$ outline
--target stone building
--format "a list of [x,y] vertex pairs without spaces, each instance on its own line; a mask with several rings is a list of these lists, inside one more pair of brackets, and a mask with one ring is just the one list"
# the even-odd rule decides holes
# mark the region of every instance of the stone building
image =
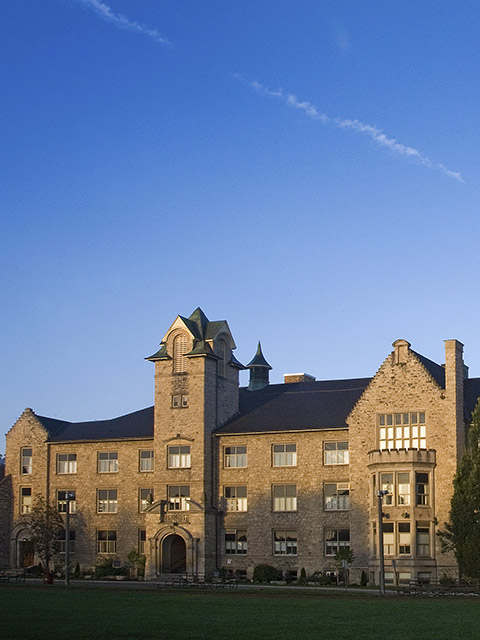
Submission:
[[21,519],[39,493],[64,513],[70,494],[72,561],[86,569],[108,555],[123,564],[132,548],[146,555],[146,578],[177,573],[204,576],[226,569],[251,576],[255,565],[267,563],[290,575],[335,570],[334,556],[341,547],[351,547],[355,555],[350,578],[358,580],[363,569],[372,583],[379,583],[378,490],[387,492],[382,501],[386,581],[434,580],[457,571],[453,555],[441,553],[435,531],[447,520],[454,473],[463,449],[469,418],[480,393],[480,379],[469,379],[462,358],[463,345],[454,339],[445,341],[445,365],[440,365],[413,351],[406,340],[398,340],[373,378],[317,381],[307,374],[285,375],[284,384],[269,384],[269,365],[259,348],[249,365],[250,384],[240,389],[237,375],[243,367],[234,357],[235,343],[226,321],[210,322],[199,308],[189,318],[178,316],[166,333],[157,352],[147,358],[155,367],[155,405],[112,420],[72,423],[37,415],[27,408],[7,434],[6,477],[0,481],[0,508],[3,514],[0,535],[0,564],[21,567],[35,562],[27,528]]

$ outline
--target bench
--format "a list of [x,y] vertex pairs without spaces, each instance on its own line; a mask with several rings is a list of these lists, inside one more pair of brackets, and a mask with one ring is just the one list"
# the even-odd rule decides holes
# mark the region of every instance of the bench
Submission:
[[6,583],[11,582],[19,583],[21,582],[25,583],[25,570],[3,569],[0,572],[0,582]]

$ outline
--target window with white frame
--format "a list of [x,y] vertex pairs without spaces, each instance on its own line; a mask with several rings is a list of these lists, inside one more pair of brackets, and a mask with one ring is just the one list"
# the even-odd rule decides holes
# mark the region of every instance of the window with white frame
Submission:
[[146,508],[152,504],[154,499],[153,496],[153,488],[139,488],[139,512],[143,512]]
[[98,452],[98,473],[114,473],[118,472],[118,452]]
[[183,373],[187,371],[187,360],[185,356],[187,352],[188,348],[188,337],[186,333],[180,333],[174,338],[173,343],[173,373]]
[[175,394],[173,395],[172,396],[172,408],[187,408],[188,404],[189,398],[187,394]]
[[394,522],[386,522],[382,524],[383,534],[383,538],[384,556],[391,556],[395,555],[395,549],[394,526]]
[[380,473],[380,491],[385,492],[382,498],[382,503],[385,505],[394,505],[394,475],[391,471],[387,473]]
[[141,554],[145,554],[146,536],[146,529],[139,529],[138,532],[138,553]]
[[[62,528],[58,533],[57,541],[58,543],[58,552],[62,554],[66,554],[66,530]],[[69,528],[69,553],[74,555],[75,551],[75,530]]]
[[338,552],[341,547],[350,548],[350,529],[325,529],[325,556],[335,556]]
[[426,449],[426,429],[425,412],[418,412],[410,412],[379,414],[378,418],[379,450],[400,449]]
[[410,506],[410,472],[397,472],[396,474],[397,506]]
[[154,470],[154,450],[139,450],[139,472],[149,472]]
[[247,467],[247,446],[225,446],[224,449],[224,468],[236,468]]
[[336,482],[338,483],[324,483],[324,502],[325,510],[349,510],[349,483],[342,482],[342,483]]
[[248,549],[247,530],[227,529],[225,531],[225,554],[230,555],[243,555],[247,554]]
[[247,486],[225,486],[224,489],[225,506],[227,511],[247,511]]
[[69,499],[68,501],[69,505],[69,513],[76,513],[76,490],[57,490],[57,508],[58,512],[62,513],[66,513],[67,509],[67,496]]
[[425,523],[417,522],[416,527],[416,552],[417,556],[430,556],[430,527],[429,523]]
[[97,509],[98,513],[116,513],[118,509],[118,504],[117,489],[98,489],[97,492]]
[[112,554],[116,553],[117,543],[117,530],[97,530],[97,553],[104,554]]
[[182,445],[180,446],[168,446],[168,468],[191,468],[191,456],[190,445]]
[[398,555],[411,555],[411,541],[410,522],[397,522]]
[[297,444],[272,444],[273,467],[292,466],[297,466]]
[[338,441],[334,442],[324,442],[324,465],[341,465],[349,463],[349,445],[348,441]]
[[169,510],[178,511],[186,511],[190,509],[190,505],[189,501],[190,495],[190,486],[168,485],[168,490]]
[[429,506],[429,472],[415,472],[416,490],[416,506]]
[[57,454],[57,474],[73,474],[77,473],[77,453],[63,453],[61,454]]
[[281,530],[277,529],[273,531],[273,551],[274,555],[297,555],[298,551],[298,536],[296,530]]
[[32,453],[32,448],[26,447],[21,449],[21,475],[27,475],[32,473],[32,462],[33,458]]
[[297,488],[295,484],[273,485],[273,511],[297,511]]
[[30,513],[32,505],[32,487],[22,487],[20,490],[20,513],[25,514]]

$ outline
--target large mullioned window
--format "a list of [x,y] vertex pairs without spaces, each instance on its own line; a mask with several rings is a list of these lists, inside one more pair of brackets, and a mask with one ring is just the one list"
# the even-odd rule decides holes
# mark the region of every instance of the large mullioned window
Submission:
[[426,429],[425,412],[403,412],[401,413],[391,413],[378,415],[379,450],[400,449],[426,449]]

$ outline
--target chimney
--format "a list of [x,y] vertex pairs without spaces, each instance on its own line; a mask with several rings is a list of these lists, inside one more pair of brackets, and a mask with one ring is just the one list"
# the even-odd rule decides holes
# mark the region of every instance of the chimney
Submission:
[[408,353],[410,346],[411,346],[409,342],[403,339],[397,339],[392,345],[394,348],[394,364],[406,364],[408,357]]
[[315,382],[316,378],[306,373],[294,373],[290,374],[284,374],[284,383],[287,384],[302,382]]

